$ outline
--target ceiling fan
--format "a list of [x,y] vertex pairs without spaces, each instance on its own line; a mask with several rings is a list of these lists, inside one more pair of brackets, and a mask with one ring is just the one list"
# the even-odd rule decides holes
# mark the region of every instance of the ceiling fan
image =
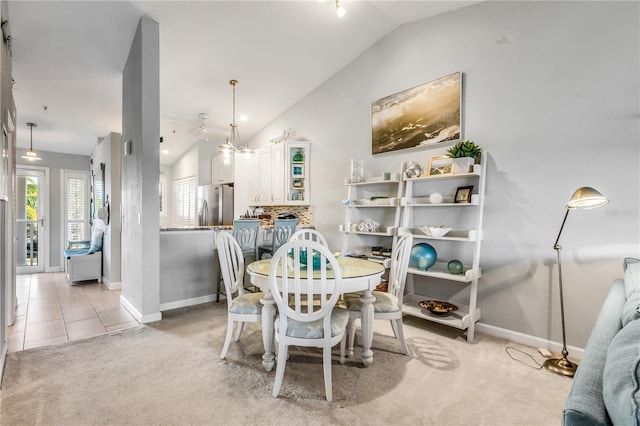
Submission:
[[208,118],[208,113],[198,113],[198,120],[197,124],[193,127],[192,134],[195,136],[207,137],[209,133],[228,134],[228,129],[217,128],[208,126],[206,122]]
[[229,131],[226,129],[222,129],[210,127],[207,125],[206,121],[208,118],[208,113],[198,113],[198,120],[196,124],[192,129],[192,133],[194,136],[207,137],[209,133],[226,133]]

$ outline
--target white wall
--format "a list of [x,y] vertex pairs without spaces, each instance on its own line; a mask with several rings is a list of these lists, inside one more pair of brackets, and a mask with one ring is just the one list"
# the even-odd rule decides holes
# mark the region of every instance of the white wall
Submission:
[[105,226],[105,233],[103,239],[103,282],[111,288],[119,288],[121,279],[121,226],[120,217],[121,195],[121,159],[122,155],[121,146],[122,142],[120,133],[110,132],[95,148],[92,155],[93,163],[93,168],[99,170],[100,163],[105,163],[105,194],[108,198],[110,210],[110,221]]
[[622,276],[622,257],[640,255],[639,170],[640,67],[639,2],[487,2],[402,26],[387,36],[252,138],[251,147],[265,146],[270,136],[288,128],[292,139],[306,137],[312,141],[311,176],[316,227],[327,236],[332,247],[339,247],[341,239],[337,230],[343,215],[339,202],[347,195],[342,181],[349,173],[349,158],[366,159],[366,174],[375,175],[386,169],[399,170],[401,162],[413,159],[426,166],[429,156],[441,154],[445,148],[418,150],[371,157],[370,102],[456,71],[464,72],[463,138],[475,141],[489,152],[484,237],[481,260],[483,270],[478,299],[483,323],[555,341],[561,340],[554,243],[569,198],[579,186],[593,186],[611,199],[611,204],[596,210],[571,212],[562,237],[567,337],[569,345],[584,346],[612,279]]
[[122,141],[131,143],[130,155],[123,156],[122,167],[122,289],[121,300],[126,308],[140,322],[149,322],[161,319],[159,307],[159,200],[158,188],[159,168],[159,101],[159,28],[158,23],[146,17],[141,17],[123,73],[123,130]]

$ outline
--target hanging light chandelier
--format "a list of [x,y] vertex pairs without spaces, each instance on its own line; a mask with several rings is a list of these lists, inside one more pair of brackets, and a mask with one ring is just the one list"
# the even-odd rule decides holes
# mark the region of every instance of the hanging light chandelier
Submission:
[[[336,14],[338,18],[342,18],[346,14],[346,10],[343,6],[341,0],[334,0],[335,5],[336,9]],[[327,0],[317,0],[321,3],[323,3]]]
[[34,152],[32,147],[33,143],[32,135],[33,133],[33,128],[38,126],[36,125],[38,124],[31,122],[27,122],[26,125],[30,127],[30,149],[20,158],[25,159],[31,161],[41,160],[41,158]]
[[232,123],[230,124],[231,130],[230,137],[227,138],[224,144],[220,145],[219,149],[225,153],[238,152],[249,154],[253,153],[254,151],[250,149],[247,141],[242,148],[237,147],[241,144],[241,141],[236,122],[235,115],[236,106],[235,93],[235,88],[239,81],[233,79],[228,82],[232,87]]
[[342,18],[346,13],[346,10],[342,5],[340,1],[341,0],[335,0],[336,9],[336,13],[338,18]]

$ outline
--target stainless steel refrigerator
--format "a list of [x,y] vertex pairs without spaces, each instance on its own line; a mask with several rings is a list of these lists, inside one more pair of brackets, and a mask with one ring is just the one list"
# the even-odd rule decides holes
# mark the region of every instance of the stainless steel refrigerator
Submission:
[[233,225],[234,215],[233,207],[234,201],[234,189],[233,184],[218,184],[214,185],[198,186],[198,224],[202,226]]

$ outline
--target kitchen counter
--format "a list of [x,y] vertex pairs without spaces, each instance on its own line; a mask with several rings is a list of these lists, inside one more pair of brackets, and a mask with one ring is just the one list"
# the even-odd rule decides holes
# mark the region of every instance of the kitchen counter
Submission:
[[[193,227],[169,227],[160,229],[160,310],[163,311],[220,300],[217,294],[217,284],[221,277],[218,257],[215,240],[217,232],[224,230],[231,230],[233,226],[195,226]],[[271,237],[273,225],[262,225],[258,237],[258,245],[268,245]],[[313,228],[310,226],[298,226],[298,228]],[[224,295],[224,286],[222,285],[221,294]]]
[[205,226],[183,227],[166,227],[160,228],[160,232],[188,231],[210,231],[229,230],[233,228],[230,224],[226,226]]

